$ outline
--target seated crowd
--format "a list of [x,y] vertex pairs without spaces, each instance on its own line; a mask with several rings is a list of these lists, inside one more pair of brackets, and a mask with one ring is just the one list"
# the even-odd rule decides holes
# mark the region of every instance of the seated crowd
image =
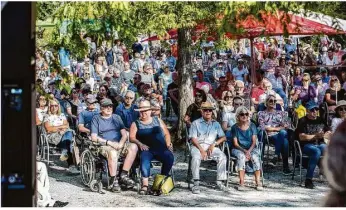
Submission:
[[[254,172],[256,190],[263,190],[260,180],[265,149],[271,143],[275,148],[275,157],[270,163],[275,166],[282,159],[282,170],[285,175],[290,175],[289,156],[294,140],[298,140],[304,154],[309,157],[305,184],[306,188],[314,188],[312,180],[316,166],[322,167],[319,163],[331,133],[335,131],[338,125],[346,119],[346,69],[336,65],[346,63],[346,56],[341,54],[341,49],[329,48],[327,55],[322,47],[320,56],[316,56],[310,46],[301,50],[302,55],[297,55],[292,41],[288,38],[285,45],[272,43],[267,51],[256,51],[256,59],[258,69],[252,77],[247,57],[240,49],[224,55],[206,50],[192,59],[192,68],[193,76],[192,87],[194,102],[188,106],[183,120],[187,128],[187,136],[191,145],[191,167],[193,183],[192,193],[200,194],[200,165],[202,160],[215,160],[217,164],[216,187],[220,190],[228,190],[223,182],[227,179],[227,163],[229,155],[238,159],[235,167],[239,175],[239,191],[247,187],[244,183],[245,172]],[[65,87],[57,69],[49,66],[39,50],[37,54],[37,80],[37,95],[36,123],[39,128],[45,130],[49,143],[61,147],[60,160],[68,163],[69,171],[78,173],[79,158],[78,145],[73,141],[80,136],[100,145],[100,154],[107,160],[110,177],[110,191],[121,191],[121,185],[131,188],[136,184],[129,174],[138,157],[142,177],[140,194],[147,195],[149,190],[150,163],[154,158],[162,163],[161,175],[169,175],[174,162],[173,146],[170,133],[163,119],[172,115],[170,110],[179,117],[179,101],[184,98],[179,95],[179,75],[175,68],[176,58],[171,51],[137,48],[133,48],[133,56],[130,60],[126,47],[117,39],[114,48],[110,48],[78,61],[76,66],[71,65],[66,68],[70,77],[77,78],[69,89]],[[313,66],[318,63],[325,64],[326,68],[303,68],[298,65]],[[119,173],[117,169],[119,157],[124,158],[124,163]],[[225,144],[230,148],[229,154],[223,149]],[[303,57],[298,63],[297,56]],[[329,62],[335,57],[335,62]],[[256,78],[253,82],[250,78]]]

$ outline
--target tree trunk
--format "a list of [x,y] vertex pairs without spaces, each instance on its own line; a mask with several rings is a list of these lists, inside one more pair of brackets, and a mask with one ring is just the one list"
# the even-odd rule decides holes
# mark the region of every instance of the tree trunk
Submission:
[[179,108],[180,112],[178,129],[177,136],[177,140],[182,138],[185,133],[185,125],[183,121],[186,111],[189,105],[193,103],[193,98],[192,79],[192,72],[190,67],[191,59],[191,45],[192,41],[191,36],[191,28],[183,28],[178,30],[178,51],[177,70],[179,74],[180,86],[179,90],[180,98]]

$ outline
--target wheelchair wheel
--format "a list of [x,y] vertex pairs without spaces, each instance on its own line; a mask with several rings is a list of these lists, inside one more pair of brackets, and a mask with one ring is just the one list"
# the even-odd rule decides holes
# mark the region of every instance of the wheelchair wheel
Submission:
[[102,181],[92,180],[89,186],[92,191],[95,192],[101,192],[103,188],[103,186],[101,182]]
[[81,173],[83,184],[89,186],[90,184],[95,178],[96,171],[95,166],[95,160],[91,152],[88,149],[84,151],[83,152],[81,156],[81,164],[80,162],[81,169]]

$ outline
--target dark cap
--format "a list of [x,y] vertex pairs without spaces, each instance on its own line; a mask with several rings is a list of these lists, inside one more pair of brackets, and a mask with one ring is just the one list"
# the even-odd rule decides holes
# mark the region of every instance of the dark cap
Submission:
[[102,100],[100,104],[102,107],[105,106],[113,105],[112,101],[110,99],[106,98]]

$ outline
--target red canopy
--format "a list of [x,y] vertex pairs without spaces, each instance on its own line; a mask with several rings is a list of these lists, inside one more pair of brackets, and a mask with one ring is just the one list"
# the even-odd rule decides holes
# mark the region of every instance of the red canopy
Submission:
[[[285,31],[283,23],[287,22],[286,27],[287,32],[291,35],[302,35],[327,34],[332,34],[345,33],[345,31],[338,31],[331,26],[321,23],[316,19],[316,21],[306,18],[301,15],[297,15],[283,12],[284,11],[278,11],[274,13],[261,12],[262,21],[257,19],[252,15],[249,15],[245,20],[241,21],[236,25],[242,32],[238,34],[234,34],[227,32],[226,35],[229,38],[235,39],[242,38],[252,38],[260,36],[272,36],[283,35]],[[202,24],[198,24],[195,28],[195,34],[197,35],[192,37],[194,40],[199,38],[200,33],[206,31],[206,27]],[[177,39],[177,29],[172,29],[168,31],[168,35],[161,38],[165,39]],[[153,36],[149,38],[142,41],[159,40],[161,37]],[[209,41],[215,39],[212,37],[208,37]]]

